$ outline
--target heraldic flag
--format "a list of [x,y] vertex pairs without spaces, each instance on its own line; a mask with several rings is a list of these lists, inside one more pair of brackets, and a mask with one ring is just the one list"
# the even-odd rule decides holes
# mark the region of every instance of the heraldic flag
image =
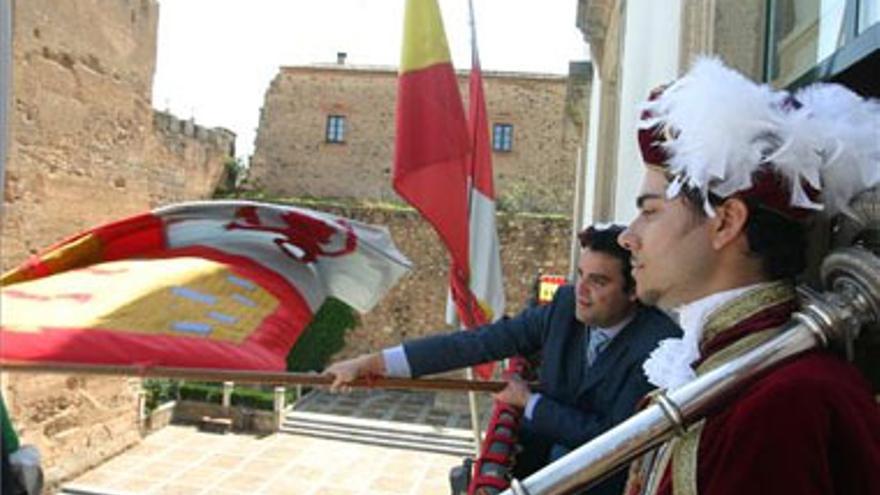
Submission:
[[406,0],[403,44],[397,96],[396,131],[393,183],[396,191],[419,211],[433,226],[449,251],[451,259],[450,288],[460,319],[470,329],[486,321],[481,319],[478,302],[469,289],[468,220],[468,190],[467,161],[471,151],[463,105],[447,44],[441,16],[436,0]]
[[409,268],[409,261],[397,250],[385,229],[302,208],[241,201],[183,203],[91,229],[60,243],[1,277],[0,358],[5,362],[42,362],[284,371],[288,353],[325,298],[332,295],[363,313],[373,307]]

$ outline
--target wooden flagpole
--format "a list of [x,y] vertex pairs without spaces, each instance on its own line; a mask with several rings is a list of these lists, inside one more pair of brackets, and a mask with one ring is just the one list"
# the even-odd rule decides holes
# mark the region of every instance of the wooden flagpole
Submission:
[[[329,375],[310,373],[298,373],[252,370],[224,370],[196,368],[126,365],[91,365],[72,363],[46,363],[11,361],[0,361],[0,371],[9,372],[40,372],[127,376],[146,378],[170,378],[187,380],[216,382],[227,381],[276,385],[299,385],[328,387],[333,381],[333,377]],[[426,390],[441,391],[486,392],[494,393],[501,391],[507,384],[503,381],[476,381],[457,379],[415,379],[377,377],[356,379],[348,386],[362,388]]]
[[[0,0],[0,193],[3,193],[8,148],[8,144],[11,134],[9,129],[12,93],[12,77],[13,55],[12,40],[13,36],[12,19],[13,9],[12,0]],[[4,208],[0,201],[0,209]]]

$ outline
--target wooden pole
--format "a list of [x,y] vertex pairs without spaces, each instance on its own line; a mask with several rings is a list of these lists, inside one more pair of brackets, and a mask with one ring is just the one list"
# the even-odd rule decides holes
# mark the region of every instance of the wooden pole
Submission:
[[[313,373],[296,373],[250,370],[224,370],[193,368],[123,365],[90,365],[71,363],[40,363],[0,361],[0,371],[15,372],[36,372],[86,374],[167,378],[200,381],[221,382],[226,381],[280,385],[329,386],[333,380],[333,376]],[[507,384],[503,381],[476,381],[457,379],[416,379],[377,377],[356,379],[350,386],[361,388],[459,391],[470,391],[495,393],[501,391]]]
[[[12,0],[0,0],[0,197],[4,189],[4,178],[6,169],[7,155],[9,148],[9,139],[11,138],[10,123],[12,119],[10,118],[12,94],[12,84],[13,50],[12,46],[13,34],[12,20],[13,10]],[[0,200],[0,209],[3,209],[3,202]]]

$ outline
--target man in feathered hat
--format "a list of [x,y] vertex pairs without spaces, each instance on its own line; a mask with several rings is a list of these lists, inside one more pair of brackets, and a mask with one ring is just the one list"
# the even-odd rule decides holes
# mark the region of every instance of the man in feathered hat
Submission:
[[[644,369],[651,384],[671,390],[772,338],[797,307],[793,278],[805,269],[806,225],[819,209],[829,214],[844,212],[854,195],[880,183],[880,102],[863,99],[839,85],[817,84],[793,94],[755,84],[714,59],[702,59],[682,78],[653,94],[643,110],[639,141],[647,168],[637,203],[639,214],[618,241],[631,252],[638,296],[644,302],[678,310],[684,337],[664,340],[645,362]],[[880,494],[880,412],[867,383],[856,369],[826,350],[806,353],[784,363],[751,383],[724,406],[631,467],[627,494]]]

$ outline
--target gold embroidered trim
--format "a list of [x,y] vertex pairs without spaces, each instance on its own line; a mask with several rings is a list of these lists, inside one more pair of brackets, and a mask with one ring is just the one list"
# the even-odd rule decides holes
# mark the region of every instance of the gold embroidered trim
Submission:
[[[792,286],[785,282],[775,282],[757,288],[723,305],[710,314],[701,339],[701,343],[710,341],[724,331],[729,329],[738,323],[768,308],[794,299],[796,294]],[[673,495],[697,495],[698,452],[705,419],[693,425],[672,449],[672,481]],[[782,327],[775,327],[750,334],[736,341],[707,358],[696,370],[698,376],[712,370],[768,341],[776,335]]]
[[718,351],[704,361],[696,370],[696,374],[699,376],[708,372],[738,357],[768,341],[777,335],[783,326],[771,328],[750,334],[736,341],[730,345]]
[[770,307],[795,299],[796,295],[794,288],[788,281],[777,281],[756,288],[722,305],[708,315],[701,339],[701,345],[712,340],[722,332],[732,327],[738,323]]
[[672,459],[672,456],[678,444],[680,438],[676,437],[661,446],[657,456],[655,456],[653,465],[648,478],[644,495],[656,495],[664,475]]
[[673,495],[697,495],[698,491],[697,480],[697,462],[699,445],[701,434],[706,420],[702,420],[693,425],[681,439],[673,454],[672,486],[673,490]]
[[657,457],[663,450],[667,444],[661,444],[660,446],[642,455],[632,462],[629,467],[627,480],[623,494],[628,495],[644,495],[647,482],[651,479],[651,474]]
[[[697,464],[701,433],[705,424],[705,419],[693,425],[683,437],[674,452],[672,461],[673,495],[698,495],[697,475],[698,469]],[[737,341],[729,346],[714,354],[699,366],[696,371],[699,376],[712,370],[764,343],[778,334],[780,327],[776,327],[751,334]]]

